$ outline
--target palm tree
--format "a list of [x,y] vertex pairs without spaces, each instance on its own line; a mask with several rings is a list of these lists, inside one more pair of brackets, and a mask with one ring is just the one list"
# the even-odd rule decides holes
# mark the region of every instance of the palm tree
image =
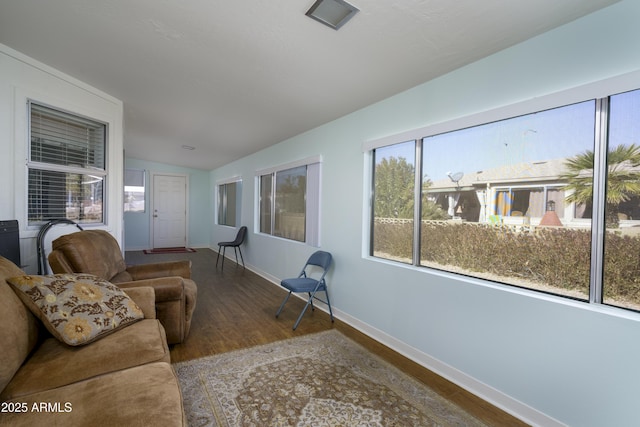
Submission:
[[[628,145],[620,145],[609,151],[607,155],[608,172],[607,176],[606,207],[606,226],[617,229],[619,221],[618,215],[620,203],[627,201],[633,196],[640,196],[640,147],[635,144]],[[591,203],[593,195],[593,182],[594,152],[589,150],[572,158],[567,159],[565,165],[567,172],[560,177],[568,181],[568,185],[563,189],[572,191],[566,198],[566,202],[585,203]]]

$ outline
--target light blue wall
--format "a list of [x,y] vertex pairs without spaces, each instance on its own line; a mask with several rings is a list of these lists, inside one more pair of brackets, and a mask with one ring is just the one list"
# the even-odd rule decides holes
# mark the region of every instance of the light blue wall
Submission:
[[[635,22],[640,15],[640,1],[623,1],[610,7],[449,74],[211,172],[211,184],[238,175],[243,177],[242,222],[250,227],[245,259],[255,270],[274,280],[294,274],[315,248],[255,233],[255,171],[319,154],[323,160],[321,231],[322,248],[335,254],[335,267],[329,279],[332,301],[339,315],[380,338],[396,340],[400,348],[441,365],[445,374],[534,423],[558,422],[576,426],[637,425],[640,419],[636,409],[640,379],[640,315],[585,304],[445,274],[370,259],[363,255],[367,226],[365,210],[368,183],[362,142],[521,102],[640,69],[640,26]],[[232,238],[236,230],[212,225],[211,242]]]
[[212,216],[212,197],[210,185],[209,172],[201,170],[175,166],[130,158],[125,158],[125,168],[146,170],[146,183],[145,200],[147,208],[144,213],[124,213],[124,243],[125,250],[138,250],[151,248],[150,229],[151,213],[149,207],[150,173],[156,172],[187,175],[189,184],[188,205],[189,214],[188,219],[189,228],[187,237],[189,247],[210,247],[209,237],[211,228]]

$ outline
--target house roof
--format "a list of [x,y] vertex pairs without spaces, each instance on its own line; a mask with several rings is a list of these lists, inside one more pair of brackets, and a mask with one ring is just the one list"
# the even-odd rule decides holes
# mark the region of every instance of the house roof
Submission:
[[[524,162],[487,169],[464,174],[457,184],[449,178],[434,181],[429,187],[429,192],[460,191],[471,191],[489,185],[493,187],[504,185],[515,185],[564,183],[560,176],[568,172],[565,158],[532,162]],[[627,161],[614,166],[619,171],[640,173],[640,166],[635,166]],[[585,170],[580,172],[580,176],[588,176],[592,174],[592,170]]]
[[[361,11],[338,32],[304,16],[314,0],[176,1],[24,0],[0,2],[0,43],[18,51],[124,101],[124,145],[128,157],[210,170],[299,134],[569,22],[616,2],[616,0],[541,0],[531,1],[493,0],[439,0],[427,1],[351,0]],[[181,145],[193,146],[195,150],[182,150]]]
[[546,182],[551,183],[560,181],[559,176],[566,172],[565,163],[567,159],[552,159],[543,161],[517,163],[468,173],[465,172],[463,176],[458,182],[457,186],[452,180],[448,178],[435,181],[430,185],[429,190],[433,192],[464,190],[471,190],[480,187],[485,187],[488,183],[492,186],[504,184],[516,184],[539,183]]

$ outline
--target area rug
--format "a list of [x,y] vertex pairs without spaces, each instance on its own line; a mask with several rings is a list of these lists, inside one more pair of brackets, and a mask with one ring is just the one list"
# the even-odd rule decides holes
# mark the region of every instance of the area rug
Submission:
[[165,248],[147,249],[143,250],[144,255],[145,254],[162,254],[183,253],[191,253],[196,252],[196,250],[191,248],[181,247],[174,247],[172,248]]
[[335,330],[330,330],[256,347],[174,364],[181,385],[188,423],[191,427],[210,426],[226,427],[239,426],[435,426],[485,426],[481,422],[419,382]]

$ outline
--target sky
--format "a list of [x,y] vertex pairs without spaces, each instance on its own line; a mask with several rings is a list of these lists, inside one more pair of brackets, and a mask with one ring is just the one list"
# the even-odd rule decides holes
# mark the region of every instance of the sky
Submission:
[[[595,120],[595,100],[580,103],[434,136],[425,139],[423,150],[423,173],[433,181],[446,178],[448,173],[472,173],[505,165],[572,157],[590,150],[594,150]],[[640,135],[640,91],[634,91],[611,97],[610,145],[638,143]],[[404,157],[409,163],[414,164],[414,142],[410,141],[376,150],[377,162],[383,157]]]

